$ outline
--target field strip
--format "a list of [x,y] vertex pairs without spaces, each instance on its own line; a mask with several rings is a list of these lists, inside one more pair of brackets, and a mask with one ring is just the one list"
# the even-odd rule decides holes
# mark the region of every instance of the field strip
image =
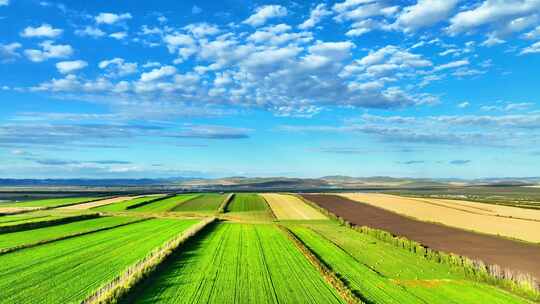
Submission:
[[52,215],[43,217],[33,218],[26,221],[18,221],[13,224],[13,222],[0,225],[0,234],[5,233],[27,230],[51,226],[73,222],[88,219],[95,218],[99,217],[99,214],[95,213],[93,214],[87,214],[71,216],[56,216]]
[[221,194],[211,193],[204,193],[206,194],[201,194],[194,197],[179,204],[170,210],[172,212],[210,212],[214,213],[218,211],[219,208],[223,203],[227,196]]
[[296,197],[291,195],[268,193],[264,193],[260,195],[268,202],[271,209],[275,215],[277,219],[284,220],[308,220],[327,219],[327,217],[322,214],[314,208],[308,205]]
[[474,260],[480,260],[490,265],[499,265],[504,269],[509,269],[513,271],[531,275],[536,278],[540,278],[540,246],[524,242],[516,241],[489,235],[476,233],[460,229],[417,220],[367,204],[363,204],[335,195],[329,195],[303,194],[304,198],[313,202],[351,223],[358,226],[366,226],[387,231],[394,235],[402,236],[420,243],[434,250],[461,255]]
[[98,200],[102,200],[106,198],[102,197],[69,197],[67,198],[60,198],[44,199],[12,203],[2,204],[2,207],[12,207],[16,208],[23,207],[37,207],[41,209],[49,209],[56,208],[83,203],[90,202]]
[[176,220],[152,219],[146,221],[50,243],[23,250],[17,251],[0,256],[0,288],[2,295],[0,302],[11,303],[79,303],[105,284],[124,272],[127,268],[145,257],[156,248],[158,248],[180,233],[199,221],[191,220]]
[[367,204],[423,221],[438,223],[462,229],[488,234],[501,236],[536,243],[540,243],[540,222],[475,213],[467,212],[446,206],[442,206],[435,204],[431,204],[415,199],[406,198],[397,196],[377,194],[340,194],[342,196],[364,204]]
[[29,231],[23,231],[4,234],[0,234],[0,254],[6,254],[18,250],[25,249],[53,242],[59,241],[92,233],[99,232],[116,228],[131,224],[148,220],[151,218],[106,217],[86,220],[55,226],[36,229]]
[[211,217],[204,220],[184,231],[161,247],[153,251],[146,257],[130,267],[122,274],[117,277],[107,284],[102,287],[92,295],[84,300],[82,303],[109,303],[117,301],[127,294],[131,288],[144,278],[148,276],[166,259],[182,244],[201,231],[207,226],[215,221],[216,217]]
[[127,200],[139,198],[145,196],[119,196],[121,197],[116,197],[103,200],[99,200],[91,202],[84,203],[58,208],[60,210],[84,210],[107,205],[114,203],[125,201]]
[[141,205],[136,207],[131,206],[133,207],[127,208],[131,211],[136,212],[166,212],[171,210],[183,203],[199,196],[201,194],[182,194],[178,195],[172,196],[141,203]]
[[138,288],[134,289],[125,303],[241,303],[345,303],[337,292],[320,274],[284,233],[274,225],[263,224],[259,225],[230,223],[220,223],[194,238],[175,255],[170,258],[158,271]]
[[218,213],[223,213],[225,212],[227,208],[229,203],[234,199],[235,193],[231,193],[227,195],[218,209]]
[[321,261],[314,252],[309,249],[293,232],[284,226],[280,226],[280,227],[296,246],[317,269],[326,280],[330,284],[335,288],[346,302],[350,304],[359,303],[365,303],[361,300],[365,297],[359,294],[355,295],[355,294],[344,281],[339,278],[334,271],[329,268],[328,265]]

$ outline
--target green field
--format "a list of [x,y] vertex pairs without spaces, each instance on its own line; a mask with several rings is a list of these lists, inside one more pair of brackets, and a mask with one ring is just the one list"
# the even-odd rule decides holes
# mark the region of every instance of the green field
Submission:
[[23,224],[36,223],[43,222],[60,219],[68,217],[67,215],[60,214],[56,215],[52,214],[45,214],[35,215],[24,217],[25,214],[21,215],[17,215],[7,216],[0,217],[0,228],[20,225]]
[[5,254],[0,256],[0,288],[1,292],[0,303],[68,303],[79,302],[109,280],[113,278],[129,266],[145,256],[153,249],[161,245],[166,241],[182,232],[197,221],[193,220],[181,221],[177,220],[155,219],[100,232],[46,244]]
[[179,205],[172,209],[171,211],[175,211],[179,212],[188,211],[209,212],[216,211],[221,205],[226,197],[225,195],[217,194],[202,194]]
[[523,299],[491,286],[466,280],[462,269],[454,268],[427,260],[417,255],[381,242],[369,236],[335,224],[315,224],[306,226],[290,226],[293,233],[303,241],[325,263],[347,281],[352,289],[369,302],[380,303],[478,303],[527,303]]
[[130,210],[130,211],[143,212],[165,212],[170,211],[179,205],[198,196],[198,194],[182,194],[147,204]]
[[41,212],[29,212],[27,213],[26,213],[11,215],[0,216],[0,226],[5,225],[9,223],[11,224],[15,224],[27,221],[33,220],[37,220],[40,218],[45,218],[50,216],[50,214]]
[[126,302],[133,303],[344,303],[332,287],[328,285],[313,266],[303,256],[284,234],[273,225],[219,224],[192,243],[163,267],[161,271],[149,279]]
[[67,205],[82,203],[95,200],[101,198],[97,197],[74,197],[72,198],[61,198],[47,199],[27,201],[23,202],[11,203],[4,203],[0,204],[0,207],[57,207]]
[[129,207],[136,205],[140,203],[155,199],[165,195],[149,195],[151,196],[146,196],[138,198],[132,199],[106,205],[93,208],[91,210],[95,211],[108,212],[119,212],[128,210]]
[[236,212],[257,211],[263,211],[268,210],[268,206],[262,197],[257,194],[246,194],[240,193],[242,194],[235,194],[233,199],[229,204],[226,210],[228,212]]
[[24,231],[0,234],[0,251],[15,247],[36,243],[59,238],[71,235],[88,232],[132,222],[141,219],[129,217],[103,217],[99,218],[83,220],[74,222]]

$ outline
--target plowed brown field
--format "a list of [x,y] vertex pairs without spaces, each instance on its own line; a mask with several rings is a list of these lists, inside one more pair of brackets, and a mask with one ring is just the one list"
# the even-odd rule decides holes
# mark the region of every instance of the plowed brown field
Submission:
[[421,243],[433,249],[457,254],[480,260],[490,264],[496,264],[506,268],[530,274],[540,279],[540,246],[467,231],[431,223],[416,220],[376,207],[360,203],[335,195],[328,195],[314,194],[312,195],[303,195],[303,197],[356,225],[367,226],[388,231],[396,235],[403,236]]

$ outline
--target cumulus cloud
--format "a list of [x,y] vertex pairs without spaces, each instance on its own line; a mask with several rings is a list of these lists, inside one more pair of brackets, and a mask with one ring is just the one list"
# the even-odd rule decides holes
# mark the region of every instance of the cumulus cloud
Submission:
[[323,18],[332,14],[332,12],[327,9],[326,4],[322,3],[321,3],[311,10],[310,15],[310,17],[297,27],[303,30],[312,28],[318,24]]
[[109,37],[113,38],[117,40],[121,40],[125,39],[128,35],[126,32],[117,32],[109,34]]
[[255,10],[255,13],[242,22],[255,27],[263,25],[269,20],[275,18],[287,16],[288,12],[286,8],[280,5],[267,5],[259,7]]
[[75,30],[75,34],[82,37],[88,36],[86,37],[98,38],[102,37],[106,35],[106,33],[97,27],[87,26],[82,29],[79,29]]
[[0,62],[5,63],[14,61],[16,58],[20,57],[20,53],[19,55],[18,50],[19,49],[23,46],[19,43],[15,42],[14,43],[4,44],[0,44]]
[[431,26],[447,19],[449,15],[453,12],[459,0],[420,0],[414,5],[405,7],[398,17],[395,23],[396,27],[405,31],[406,32],[411,32],[426,27]]
[[145,72],[141,74],[140,81],[145,82],[149,82],[153,81],[176,74],[176,68],[172,66],[165,66],[158,68],[154,69],[149,72]]
[[539,41],[523,49],[522,50],[520,53],[522,55],[527,54],[540,53],[540,41]]
[[99,24],[105,24],[110,25],[118,23],[132,18],[132,15],[129,13],[116,14],[114,13],[101,13],[94,17],[96,23]]
[[444,70],[457,68],[469,65],[470,64],[468,60],[464,59],[465,60],[459,60],[451,62],[444,64],[439,65],[434,68],[434,71],[442,71]]
[[28,49],[24,51],[25,54],[28,59],[34,62],[42,62],[47,60],[51,58],[65,58],[71,56],[73,53],[73,48],[69,45],[54,44],[52,41],[45,41],[39,44],[41,48],[40,50],[36,49]]
[[98,63],[98,67],[106,71],[107,77],[122,77],[136,73],[138,70],[138,64],[136,63],[127,62],[122,58],[117,57],[109,60],[104,60]]
[[63,33],[63,30],[54,28],[50,25],[45,23],[38,27],[30,27],[32,26],[27,27],[22,31],[20,35],[23,37],[28,38],[55,38],[59,36]]
[[65,74],[69,74],[84,68],[88,66],[88,62],[81,60],[76,60],[74,61],[63,61],[56,63],[56,67],[60,73]]
[[10,2],[9,0],[0,0],[0,6],[8,6]]
[[506,1],[494,0],[485,0],[478,6],[468,10],[463,11],[451,18],[450,25],[446,30],[451,34],[457,34],[478,28],[482,26],[491,26],[500,27],[508,22],[520,17],[525,17],[540,12],[540,2],[533,0],[510,0]]

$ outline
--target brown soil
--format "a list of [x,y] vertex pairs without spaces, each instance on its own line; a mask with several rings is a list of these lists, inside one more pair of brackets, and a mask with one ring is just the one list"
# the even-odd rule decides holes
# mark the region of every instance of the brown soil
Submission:
[[517,271],[530,274],[540,280],[540,246],[482,234],[475,233],[431,223],[414,220],[373,206],[352,201],[343,197],[332,195],[302,195],[309,200],[352,223],[359,226],[366,226],[387,231],[395,235],[402,236],[421,243],[433,249],[462,255],[474,259],[479,259],[489,264],[494,264]]

